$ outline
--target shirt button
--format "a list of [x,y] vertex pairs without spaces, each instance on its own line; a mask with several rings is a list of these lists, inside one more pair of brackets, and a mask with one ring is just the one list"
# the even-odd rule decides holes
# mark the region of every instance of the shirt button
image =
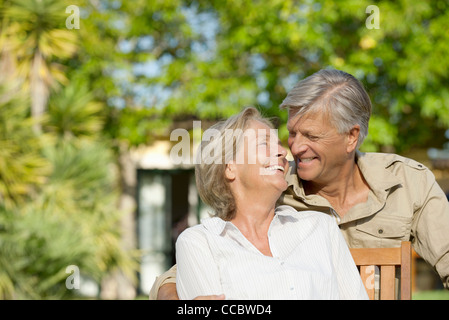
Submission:
[[383,234],[384,230],[381,228],[379,229],[378,230],[378,234]]

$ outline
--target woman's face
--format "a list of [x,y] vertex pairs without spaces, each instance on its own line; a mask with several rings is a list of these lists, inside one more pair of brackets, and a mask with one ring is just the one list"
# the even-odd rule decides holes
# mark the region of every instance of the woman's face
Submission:
[[288,162],[286,159],[287,150],[283,148],[277,135],[277,130],[271,128],[267,125],[259,121],[251,120],[248,128],[245,130],[244,137],[236,156],[236,178],[245,188],[259,190],[261,193],[265,187],[280,194],[288,187],[285,177],[288,167]]

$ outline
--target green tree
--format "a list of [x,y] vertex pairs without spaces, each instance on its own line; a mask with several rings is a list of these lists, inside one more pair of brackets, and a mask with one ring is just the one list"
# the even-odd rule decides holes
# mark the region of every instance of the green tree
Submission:
[[[348,71],[362,81],[371,96],[374,108],[368,137],[363,146],[364,150],[392,150],[404,152],[413,147],[440,146],[449,122],[448,60],[449,40],[446,26],[449,16],[449,4],[443,0],[363,1],[234,0],[230,1],[165,0],[133,1],[107,0],[94,1],[32,0],[0,0],[0,79],[12,83],[10,74],[18,81],[21,89],[0,86],[0,166],[1,226],[0,239],[7,249],[0,254],[4,271],[0,276],[0,289],[5,297],[34,296],[22,283],[36,279],[47,279],[38,294],[53,297],[59,296],[57,285],[63,276],[63,265],[72,261],[45,238],[46,228],[51,235],[57,228],[84,238],[76,255],[88,257],[78,264],[97,279],[115,267],[131,270],[130,256],[119,249],[120,230],[117,222],[135,208],[117,209],[120,195],[130,196],[122,161],[131,147],[167,138],[173,128],[197,119],[214,121],[232,115],[246,105],[257,105],[266,116],[277,117],[282,140],[286,139],[286,113],[277,108],[295,82],[323,68],[330,67]],[[80,29],[65,29],[66,6],[76,4],[81,10]],[[370,5],[377,5],[380,14],[379,29],[368,29],[365,23],[369,15],[365,9]],[[57,261],[49,271],[33,269],[32,265],[42,266],[41,261]],[[6,262],[28,254],[33,258],[7,266]],[[43,129],[40,134],[33,134],[31,126]],[[39,220],[41,229],[27,228]],[[16,249],[10,247],[17,241],[23,241]],[[108,168],[114,168],[116,175],[112,177]],[[70,239],[61,239],[61,243],[71,244]],[[36,115],[43,115],[37,122]]]
[[[123,213],[118,208],[118,179],[115,155],[108,140],[103,134],[105,110],[93,92],[95,88],[85,75],[90,72],[70,72],[79,68],[74,54],[80,47],[76,40],[80,34],[65,28],[65,7],[71,3],[60,0],[35,1],[5,1],[1,3],[1,68],[7,72],[0,75],[7,81],[14,79],[20,89],[12,91],[2,88],[0,117],[3,122],[0,157],[1,169],[0,234],[1,252],[0,293],[2,298],[63,298],[74,294],[65,287],[66,267],[73,264],[78,266],[83,274],[100,281],[118,269],[135,282],[136,257],[133,252],[124,250],[121,241],[120,217]],[[33,125],[41,130],[31,130]],[[89,29],[94,35],[96,30]]]
[[49,138],[42,135],[36,136],[32,129],[36,121],[28,117],[28,99],[19,96],[17,85],[0,83],[0,201],[6,209],[12,209],[24,204],[31,194],[37,193],[39,189],[47,180],[47,176],[51,170],[51,165],[49,161],[43,157],[40,151],[44,142]]
[[13,0],[3,2],[2,15],[3,24],[1,31],[3,43],[3,58],[8,57],[13,68],[14,75],[23,81],[24,90],[29,93],[31,104],[31,114],[35,117],[41,117],[45,112],[51,89],[57,87],[60,83],[67,84],[67,79],[64,72],[64,66],[61,62],[70,57],[77,51],[77,34],[65,28],[65,10],[68,1],[56,0]]
[[[17,98],[20,92],[1,87],[0,112],[0,188],[1,201],[0,206],[0,298],[13,299],[52,299],[72,297],[75,293],[66,288],[65,280],[68,276],[65,270],[70,265],[76,265],[84,276],[88,276],[100,283],[103,278],[119,269],[135,282],[135,272],[137,268],[137,252],[123,250],[121,242],[120,218],[122,213],[117,209],[118,195],[115,159],[109,143],[101,140],[103,119],[99,114],[99,108],[88,92],[73,84],[50,99],[48,114],[41,126],[49,133],[36,135],[32,127],[34,119],[29,117],[27,99]],[[69,115],[68,119],[61,115]]]
[[[401,152],[414,147],[440,144],[442,133],[448,126],[448,59],[443,58],[448,49],[448,35],[445,31],[449,13],[447,1],[430,1],[406,0],[398,2],[382,1],[327,0],[315,1],[272,0],[268,1],[237,0],[233,1],[172,1],[122,4],[120,9],[124,16],[133,17],[124,19],[127,56],[130,66],[135,65],[142,69],[145,62],[158,66],[155,72],[138,76],[129,73],[130,82],[124,81],[123,87],[143,86],[149,92],[159,92],[159,99],[140,106],[155,110],[162,118],[174,121],[191,117],[199,119],[215,119],[228,116],[247,104],[258,105],[266,115],[280,118],[281,137],[286,138],[285,122],[286,114],[278,110],[279,104],[297,81],[323,68],[329,67],[344,70],[354,75],[363,82],[372,99],[374,110],[368,138],[364,146],[365,150],[395,150]],[[379,7],[379,29],[367,29],[366,21],[370,14],[365,11],[370,4]],[[162,100],[165,91],[168,97]]]

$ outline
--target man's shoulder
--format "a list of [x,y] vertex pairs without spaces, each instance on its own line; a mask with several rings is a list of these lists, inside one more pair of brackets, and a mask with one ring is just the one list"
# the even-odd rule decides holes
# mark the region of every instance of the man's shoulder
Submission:
[[428,169],[425,165],[411,158],[392,153],[383,153],[369,152],[363,153],[359,152],[358,155],[358,161],[364,162],[368,164],[372,167],[381,167],[386,169],[390,168],[401,167],[405,167],[417,170],[424,170]]

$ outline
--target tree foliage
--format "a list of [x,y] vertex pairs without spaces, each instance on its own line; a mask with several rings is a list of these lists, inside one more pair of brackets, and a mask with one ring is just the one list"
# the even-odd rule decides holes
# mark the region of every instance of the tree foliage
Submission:
[[[120,248],[119,212],[117,208],[119,167],[117,159],[124,146],[132,147],[167,138],[174,127],[192,120],[216,120],[230,116],[246,105],[256,105],[266,116],[276,118],[282,140],[286,140],[286,113],[277,107],[297,81],[323,68],[335,68],[351,73],[364,84],[373,102],[373,113],[368,136],[362,148],[369,151],[390,150],[401,152],[418,147],[441,146],[444,140],[443,133],[449,126],[449,34],[447,30],[449,3],[443,0],[370,1],[366,0],[268,0],[199,1],[195,0],[76,0],[0,0],[0,298],[64,297],[68,292],[61,287],[67,265],[76,264],[96,280],[118,267],[132,275],[136,267],[134,257]],[[80,29],[67,29],[65,22],[69,15],[65,10],[70,4],[80,8]],[[368,28],[366,23],[371,14],[366,8],[373,4],[379,9],[379,29]]]
[[[0,298],[13,299],[55,299],[73,296],[75,292],[66,288],[66,267],[76,265],[84,276],[92,278],[100,283],[102,279],[119,269],[135,281],[137,254],[122,249],[120,223],[121,213],[117,206],[119,193],[117,164],[110,140],[106,139],[103,132],[106,116],[105,108],[94,92],[91,83],[82,73],[77,77],[71,75],[73,54],[78,50],[77,33],[72,33],[64,27],[66,2],[57,0],[33,1],[16,1],[2,2],[1,47],[1,63],[2,69],[0,91]],[[33,110],[35,98],[47,109],[37,117]],[[36,96],[32,92],[37,82],[39,89]],[[51,85],[53,80],[60,80],[58,86]],[[40,68],[35,69],[36,60]]]
[[[120,42],[129,81],[123,81],[121,88],[134,97],[123,101],[124,108],[147,108],[155,110],[160,118],[173,120],[192,115],[199,119],[215,119],[229,116],[245,105],[258,105],[266,115],[279,117],[281,125],[281,135],[285,138],[285,112],[279,111],[278,106],[295,83],[322,68],[336,68],[349,72],[362,81],[371,96],[374,108],[370,131],[364,147],[367,150],[393,149],[399,152],[415,147],[441,144],[442,132],[449,127],[448,112],[447,74],[449,60],[445,57],[449,44],[446,24],[449,13],[448,2],[407,0],[397,2],[385,1],[298,1],[290,0],[252,1],[248,0],[222,1],[141,1],[121,3],[124,38]],[[371,14],[365,10],[371,5],[379,7],[379,29],[369,29],[365,23]],[[146,94],[151,97],[146,100],[135,99]]]

